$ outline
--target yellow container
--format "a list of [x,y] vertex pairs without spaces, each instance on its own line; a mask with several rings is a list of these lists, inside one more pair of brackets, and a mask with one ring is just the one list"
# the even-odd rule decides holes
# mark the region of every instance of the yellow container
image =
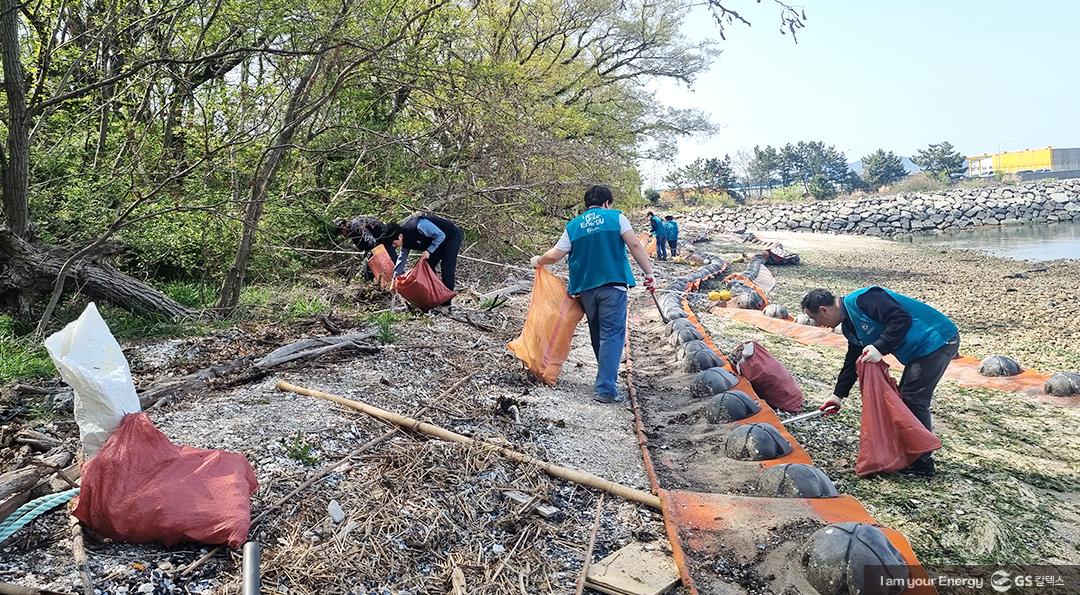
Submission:
[[1053,148],[1048,148],[1000,153],[993,155],[992,159],[994,172],[1007,173],[1013,173],[1023,171],[1051,170]]

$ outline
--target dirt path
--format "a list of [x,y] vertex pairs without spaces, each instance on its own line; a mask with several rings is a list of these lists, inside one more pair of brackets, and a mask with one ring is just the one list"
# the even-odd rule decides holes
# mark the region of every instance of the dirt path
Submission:
[[[394,324],[397,340],[374,355],[332,358],[266,378],[256,384],[216,392],[151,412],[151,418],[173,441],[198,447],[231,449],[246,454],[261,484],[253,500],[253,515],[286,494],[317,469],[388,430],[379,422],[320,400],[274,390],[277,379],[367,402],[472,436],[500,442],[558,464],[581,469],[636,487],[649,488],[632,428],[632,414],[623,406],[602,405],[591,400],[594,364],[585,324],[580,325],[569,364],[555,388],[538,384],[505,349],[505,343],[521,327],[528,296],[517,296],[497,314],[506,320],[494,334],[445,318],[423,318]],[[599,494],[487,453],[400,434],[353,462],[353,467],[316,483],[253,530],[251,538],[263,544],[264,593],[447,593],[455,567],[463,573],[468,593],[573,593]],[[217,557],[192,575],[180,577],[177,572],[209,550],[198,546],[165,547],[90,542],[90,563],[100,591],[114,593],[236,593],[239,587],[238,557]],[[35,523],[0,553],[0,580],[66,591],[78,589],[62,514],[52,514]],[[610,496],[605,501],[593,559],[597,560],[633,540],[667,549],[661,518],[657,512]],[[501,493],[514,488],[562,511],[550,520],[525,511]],[[132,358],[149,366],[168,366],[168,358],[191,356],[173,344],[147,348],[145,355]],[[433,397],[471,372],[474,380],[436,403]],[[336,525],[327,515],[329,502],[336,501],[347,517]]]

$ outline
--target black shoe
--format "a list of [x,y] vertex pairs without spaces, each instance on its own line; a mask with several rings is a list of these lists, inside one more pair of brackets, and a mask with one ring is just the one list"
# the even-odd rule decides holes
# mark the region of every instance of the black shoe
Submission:
[[935,474],[935,466],[933,458],[922,461],[918,461],[906,468],[899,471],[902,475],[913,477],[932,478]]

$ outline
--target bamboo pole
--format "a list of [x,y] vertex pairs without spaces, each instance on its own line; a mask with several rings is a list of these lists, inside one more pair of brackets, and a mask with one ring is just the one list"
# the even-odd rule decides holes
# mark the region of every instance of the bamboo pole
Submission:
[[576,586],[575,595],[583,595],[589,569],[591,565],[591,561],[598,529],[600,525],[603,509],[604,496],[602,493],[598,500],[595,517],[591,532],[582,567]]
[[[399,432],[401,428],[395,426],[383,434],[363,444],[347,454],[343,458],[325,465],[312,474],[308,479],[299,486],[273,503],[253,519],[251,523],[252,528],[256,527],[267,515],[287,503],[295,496],[315,483],[335,471],[346,472],[352,467],[346,464],[354,457],[366,452],[388,440]],[[181,577],[188,575],[211,559],[227,546],[219,545],[208,552],[180,572]],[[475,373],[471,372],[438,396],[435,400],[440,401],[472,378]],[[430,406],[425,406],[417,410],[416,416],[426,411]]]
[[535,465],[549,475],[589,487],[596,488],[617,496],[658,509],[662,507],[658,497],[643,491],[610,481],[589,473],[560,466],[514,450],[474,439],[425,422],[410,418],[361,402],[319,391],[298,386],[279,380],[276,384],[276,388],[283,391],[324,399],[359,411],[379,419],[440,439],[465,445],[481,447],[501,454],[514,461]]

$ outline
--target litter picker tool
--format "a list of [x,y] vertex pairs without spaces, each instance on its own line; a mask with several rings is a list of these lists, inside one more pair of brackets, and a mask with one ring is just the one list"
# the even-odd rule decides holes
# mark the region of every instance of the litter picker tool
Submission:
[[651,291],[653,292],[649,292],[660,315],[661,320],[666,323],[668,322],[666,318],[663,313],[663,311],[660,306],[658,299],[656,296],[656,291]]
[[836,407],[831,407],[825,409],[813,411],[795,416],[782,421],[782,425],[787,425],[817,418],[828,414],[837,412],[840,408]]

